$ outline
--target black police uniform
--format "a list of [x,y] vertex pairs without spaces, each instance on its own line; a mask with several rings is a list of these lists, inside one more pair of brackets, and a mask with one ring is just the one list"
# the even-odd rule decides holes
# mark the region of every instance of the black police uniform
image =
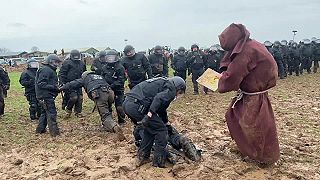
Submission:
[[271,54],[272,54],[277,64],[278,68],[279,75],[281,79],[285,78],[285,71],[283,62],[281,52],[279,48],[273,47],[271,50]]
[[191,70],[192,76],[192,80],[194,89],[194,93],[197,94],[199,93],[198,86],[198,84],[196,80],[202,75],[206,66],[206,58],[202,51],[198,50],[199,51],[189,52],[189,53],[187,57],[187,65],[190,70]]
[[312,62],[313,50],[311,44],[305,45],[307,44],[305,44],[300,47],[301,62],[300,73],[301,74],[303,74],[303,70],[306,69],[308,73],[311,73]]
[[[146,121],[144,125],[143,136],[142,141],[138,153],[138,159],[148,159],[150,155],[151,149],[154,142],[154,156],[153,165],[156,166],[163,167],[167,154],[166,147],[168,142],[167,138],[168,132],[166,125],[168,121],[167,110],[170,104],[174,99],[176,95],[176,90],[174,84],[167,79],[163,78],[156,78],[147,80],[135,86],[132,90],[127,93],[123,106],[125,112],[135,125],[137,125],[139,121],[143,120],[148,112],[152,112],[152,117]],[[135,134],[140,131],[136,129],[141,127],[135,126]]]
[[154,77],[160,77],[165,76],[163,77],[168,77],[168,63],[167,59],[162,55],[164,54],[151,54],[148,58],[152,71],[153,78]]
[[185,80],[186,80],[187,66],[187,60],[186,55],[182,54],[184,55],[177,54],[175,55],[174,55],[171,65],[171,66],[174,70],[175,71],[174,74],[176,76],[178,76]]
[[299,49],[296,47],[290,47],[289,52],[289,56],[288,67],[289,75],[292,75],[293,72],[295,72],[296,76],[299,76],[300,57]]
[[[60,69],[59,74],[59,79],[62,84],[81,78],[82,72],[86,71],[86,67],[83,61],[79,60],[66,60],[68,61],[64,61]],[[69,100],[66,107],[66,111],[70,113],[72,112],[72,108],[74,107],[74,110],[76,114],[80,114],[82,111],[83,96],[81,87],[77,89],[71,89],[65,92],[65,96],[69,96]]]
[[93,71],[96,73],[94,74],[102,75],[102,70],[103,66],[107,64],[106,62],[102,62],[99,58],[95,58],[92,63],[91,67],[91,71]]
[[316,73],[318,68],[319,68],[320,51],[320,43],[318,43],[314,45],[313,54],[313,62],[314,60],[313,68],[313,72]]
[[130,57],[124,57],[120,60],[123,66],[124,67],[129,79],[129,87],[131,90],[134,86],[147,79],[146,73],[150,79],[152,76],[152,72],[149,61],[148,60],[145,56],[145,55],[138,53],[137,52],[134,56]]
[[116,124],[113,120],[112,117],[112,110],[111,112],[112,105],[114,101],[114,92],[112,91],[110,86],[102,76],[93,73],[89,73],[84,79],[77,79],[73,81],[67,83],[60,89],[64,90],[84,87],[85,91],[90,99],[95,102],[98,111],[101,118],[102,125],[109,131],[112,131]]
[[4,111],[5,105],[4,99],[7,95],[7,91],[9,90],[10,86],[10,80],[8,74],[3,67],[0,66],[0,116],[4,114]]
[[289,53],[289,51],[288,46],[284,45],[281,45],[280,50],[282,58],[282,62],[284,67],[284,76],[287,77],[288,69]]
[[37,68],[29,68],[23,72],[22,73],[19,80],[20,84],[24,87],[25,91],[25,95],[29,104],[29,113],[31,120],[34,120],[39,118],[41,114],[41,107],[36,97],[35,86],[35,78],[37,70]]
[[115,105],[118,117],[118,123],[124,123],[125,121],[125,114],[122,107],[122,104],[124,100],[124,84],[126,80],[125,70],[123,66],[122,66],[120,62],[116,62],[112,63],[107,63],[103,66],[102,71],[102,75],[105,79],[108,84],[110,84],[111,88],[114,92],[115,96]]
[[41,106],[41,115],[39,119],[39,123],[36,129],[36,133],[45,133],[46,131],[46,127],[48,124],[50,135],[55,136],[60,134],[56,119],[57,119],[57,112],[55,104],[55,99],[59,92],[58,83],[58,78],[56,72],[56,68],[53,67],[49,65],[42,65],[44,66],[40,67],[36,74],[36,81],[35,86],[36,96]]

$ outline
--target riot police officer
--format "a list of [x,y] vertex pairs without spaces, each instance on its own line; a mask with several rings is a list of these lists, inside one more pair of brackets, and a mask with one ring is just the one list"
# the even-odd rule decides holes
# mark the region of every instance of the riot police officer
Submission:
[[130,45],[126,45],[128,46],[125,46],[124,51],[123,50],[125,56],[120,60],[125,69],[127,76],[129,80],[129,88],[131,89],[136,85],[145,80],[148,78],[152,78],[152,72],[149,61],[148,60],[145,56],[145,55],[138,53],[136,53],[134,48]]
[[281,54],[284,67],[284,76],[287,77],[288,67],[289,56],[288,53],[289,53],[288,50],[289,50],[287,44],[288,44],[287,40],[283,40],[279,43],[281,44],[280,49]]
[[187,57],[187,59],[188,72],[189,76],[191,72],[192,76],[192,79],[194,91],[194,95],[198,95],[199,93],[198,87],[198,83],[196,80],[203,74],[206,64],[206,58],[202,51],[199,49],[198,45],[195,44],[191,46],[191,53],[190,51]]
[[313,53],[314,56],[313,57],[314,64],[313,67],[313,72],[316,73],[317,73],[317,70],[319,67],[320,51],[320,39],[316,39],[318,40],[315,40],[315,43]]
[[106,63],[106,51],[101,51],[97,54],[97,58],[94,59],[91,67],[91,71],[93,71],[97,74],[101,75],[102,73],[102,68]]
[[311,73],[312,61],[313,51],[312,47],[311,42],[309,39],[305,39],[301,42],[303,42],[302,46],[300,48],[301,61],[300,74],[303,74],[303,70],[306,69],[309,74]]
[[39,67],[39,63],[33,58],[32,58],[27,61],[27,69],[23,72],[22,73],[19,80],[20,84],[24,87],[25,91],[25,95],[27,100],[29,103],[29,115],[31,120],[34,120],[39,118],[41,113],[41,108],[39,103],[36,97],[35,86],[35,79],[36,73]]
[[[160,77],[147,80],[135,86],[132,90],[127,93],[123,104],[124,110],[128,116],[135,125],[135,129],[134,131],[136,140],[138,135],[142,136],[142,141],[138,151],[138,166],[139,166],[147,162],[150,156],[152,146],[155,142],[154,149],[154,153],[153,166],[160,167],[164,167],[168,153],[166,149],[167,143],[168,130],[166,126],[168,123],[167,109],[172,101],[179,96],[185,93],[186,86],[185,81],[180,77],[176,76],[168,79]],[[142,127],[144,131],[140,131]]]
[[10,88],[10,80],[8,74],[2,66],[0,66],[0,116],[4,115],[4,111],[5,105],[4,98],[7,97],[7,92]]
[[271,42],[267,40],[267,41],[264,42],[264,44],[267,49],[271,54],[272,52],[272,46],[273,46],[272,42]]
[[281,44],[279,41],[275,41],[273,45],[272,51],[271,55],[272,54],[276,62],[278,67],[278,71],[280,78],[280,79],[284,79],[285,77],[285,71],[283,62],[280,48]]
[[44,64],[38,70],[36,74],[35,81],[36,81],[35,86],[36,96],[41,106],[41,114],[38,125],[36,129],[36,133],[41,134],[46,132],[46,127],[48,124],[50,135],[54,137],[60,134],[56,119],[57,119],[57,112],[55,104],[55,99],[59,92],[58,82],[58,78],[56,72],[57,67],[60,66],[61,62],[60,58],[54,54],[49,54],[46,58],[42,64]]
[[122,131],[118,124],[113,121],[112,116],[112,110],[111,112],[112,105],[114,101],[114,93],[111,88],[109,84],[107,83],[106,79],[101,76],[102,75],[95,74],[95,72],[84,72],[81,78],[67,83],[60,87],[60,90],[65,91],[69,89],[81,88],[84,87],[85,91],[90,99],[95,102],[95,105],[98,110],[99,114],[101,118],[102,127],[107,131],[117,133],[119,137],[120,140],[124,140],[124,136]]
[[[81,78],[81,74],[85,71],[86,71],[86,67],[84,63],[81,59],[80,52],[77,50],[72,50],[70,53],[70,60],[64,61],[60,69],[59,74],[59,79],[62,84]],[[66,108],[66,118],[68,118],[71,116],[72,110],[74,107],[75,115],[78,117],[82,117],[82,107],[83,99],[82,88],[77,88],[79,89],[69,89],[69,90],[65,92],[65,95],[69,97],[69,99]]]
[[154,47],[154,53],[149,56],[148,58],[151,66],[152,72],[153,77],[160,77],[165,76],[163,77],[168,77],[168,64],[167,60],[164,56],[162,47],[158,45]]
[[106,82],[110,85],[112,90],[114,91],[115,97],[115,104],[116,110],[118,117],[118,123],[121,124],[125,123],[125,114],[122,107],[122,104],[124,100],[124,84],[126,80],[125,70],[121,63],[119,61],[118,52],[114,50],[107,50],[106,53],[106,63],[102,68],[102,75],[106,80]]
[[174,74],[176,76],[178,76],[185,80],[186,80],[187,68],[187,62],[186,51],[184,47],[179,47],[177,53],[178,54],[175,54],[172,61],[171,66],[174,70],[175,71]]
[[296,76],[299,76],[300,59],[300,55],[299,52],[300,54],[298,47],[297,48],[298,44],[296,42],[292,42],[290,47],[289,50],[289,54],[288,52],[289,58],[288,65],[289,75],[292,75],[293,72],[295,72]]

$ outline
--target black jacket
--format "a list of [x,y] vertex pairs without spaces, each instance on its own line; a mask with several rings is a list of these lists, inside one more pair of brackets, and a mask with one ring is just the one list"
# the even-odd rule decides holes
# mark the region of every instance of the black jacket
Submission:
[[136,99],[149,111],[158,114],[160,118],[161,117],[165,124],[166,123],[168,122],[167,112],[167,109],[172,101],[175,99],[176,94],[176,90],[174,84],[169,81],[168,79],[159,77],[161,78],[155,78],[144,81],[135,86],[135,87],[126,94],[126,96]]
[[7,91],[10,87],[10,80],[8,74],[3,67],[0,66],[0,84],[2,87],[6,87],[5,91],[6,89]]
[[86,71],[86,67],[83,61],[75,60],[68,60],[64,61],[60,69],[59,74],[59,79],[62,84],[64,84],[68,82],[73,81],[73,80],[81,78],[82,73]]
[[93,74],[88,74],[86,78],[84,79],[77,79],[73,81],[67,83],[61,88],[64,90],[81,88],[83,86],[90,99],[93,99],[91,93],[91,92],[100,88],[109,88],[110,86],[106,81],[101,75]]
[[218,72],[220,67],[220,57],[218,53],[219,52],[209,52],[207,56],[207,61],[206,68],[209,68],[214,70]]
[[121,60],[121,62],[131,82],[141,82],[148,78],[146,76],[146,72],[147,74],[149,79],[150,78],[152,77],[152,72],[149,61],[148,60],[143,54],[136,53],[133,57],[123,57]]
[[38,69],[32,68],[30,68],[28,69],[23,72],[22,73],[19,80],[20,84],[24,87],[25,91],[25,95],[31,94],[35,94],[35,78],[37,70]]
[[186,55],[180,55],[178,54],[174,56],[172,61],[171,66],[175,71],[186,71],[187,69],[187,59]]
[[201,51],[198,51],[194,52],[189,52],[188,56],[187,57],[187,62],[188,68],[193,69],[191,70],[195,70],[204,69],[206,66],[206,58],[203,52]]
[[161,54],[152,54],[148,57],[152,71],[153,76],[163,76],[167,77],[168,75],[168,63],[166,58]]
[[35,86],[36,96],[38,99],[51,98],[55,98],[58,94],[59,90],[58,89],[58,78],[56,73],[56,69],[52,67],[49,65],[44,65],[38,69],[35,80],[36,80]]
[[91,67],[91,71],[93,71],[96,73],[94,74],[102,75],[102,70],[103,66],[107,64],[106,62],[102,62],[98,59],[100,58],[95,58],[97,59],[94,59]]
[[108,84],[110,84],[111,87],[113,91],[124,91],[124,84],[126,80],[125,70],[123,66],[122,66],[120,62],[117,62],[113,63],[108,63],[102,67],[102,76],[104,77]]

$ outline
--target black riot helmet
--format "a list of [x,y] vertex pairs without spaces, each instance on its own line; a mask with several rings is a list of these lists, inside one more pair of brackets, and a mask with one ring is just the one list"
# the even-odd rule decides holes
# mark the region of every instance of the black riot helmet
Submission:
[[123,51],[125,55],[125,56],[129,57],[133,57],[135,54],[135,50],[133,46],[131,45],[127,45],[126,47],[125,45],[124,51]]
[[318,39],[316,37],[312,37],[311,40],[313,42],[314,42]]
[[186,83],[182,78],[178,76],[173,76],[175,77],[169,78],[169,81],[173,83],[175,87],[177,92],[179,92],[179,94],[184,94],[186,89]]
[[281,45],[282,44],[278,41],[275,41],[273,45],[275,47],[280,47]]
[[179,47],[178,50],[178,54],[180,55],[184,55],[186,50],[184,47]]
[[288,44],[287,40],[283,40],[279,43],[283,46],[286,46]]
[[311,44],[311,43],[310,39],[303,39],[302,43],[303,41],[303,44],[307,45]]
[[79,50],[73,49],[75,50],[71,50],[70,55],[70,59],[73,60],[77,60],[77,61],[81,59],[81,55]]
[[101,51],[98,53],[98,57],[101,62],[105,62],[106,60],[106,51]]
[[291,47],[296,48],[297,48],[298,44],[295,42],[294,41],[291,45]]
[[159,54],[157,55],[163,54],[163,50],[161,46],[158,45],[154,47],[154,54]]
[[268,41],[265,41],[264,44],[266,47],[271,47],[273,45],[272,42]]
[[320,45],[320,39],[316,39],[318,40],[315,40],[315,44],[316,44]]
[[107,50],[106,53],[106,62],[109,63],[114,63],[118,61],[119,60],[118,53],[116,50]]
[[27,62],[27,68],[30,69],[38,69],[39,68],[39,64],[36,60],[35,58],[30,58]]
[[49,65],[54,68],[55,68],[59,67],[61,63],[61,59],[55,54],[51,54],[47,56],[45,60],[44,60],[42,64]]
[[[191,47],[191,51],[198,51],[199,50],[199,46],[197,44],[193,44]],[[195,50],[196,49],[198,50]]]

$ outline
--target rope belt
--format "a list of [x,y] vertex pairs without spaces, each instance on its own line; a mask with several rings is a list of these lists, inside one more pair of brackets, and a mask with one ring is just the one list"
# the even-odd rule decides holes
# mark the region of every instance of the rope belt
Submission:
[[244,91],[240,89],[239,88],[237,96],[235,97],[236,99],[232,106],[232,108],[234,108],[237,102],[241,100],[243,97],[243,95],[247,95],[251,96],[267,93],[268,91],[268,90],[257,92],[249,93]]

